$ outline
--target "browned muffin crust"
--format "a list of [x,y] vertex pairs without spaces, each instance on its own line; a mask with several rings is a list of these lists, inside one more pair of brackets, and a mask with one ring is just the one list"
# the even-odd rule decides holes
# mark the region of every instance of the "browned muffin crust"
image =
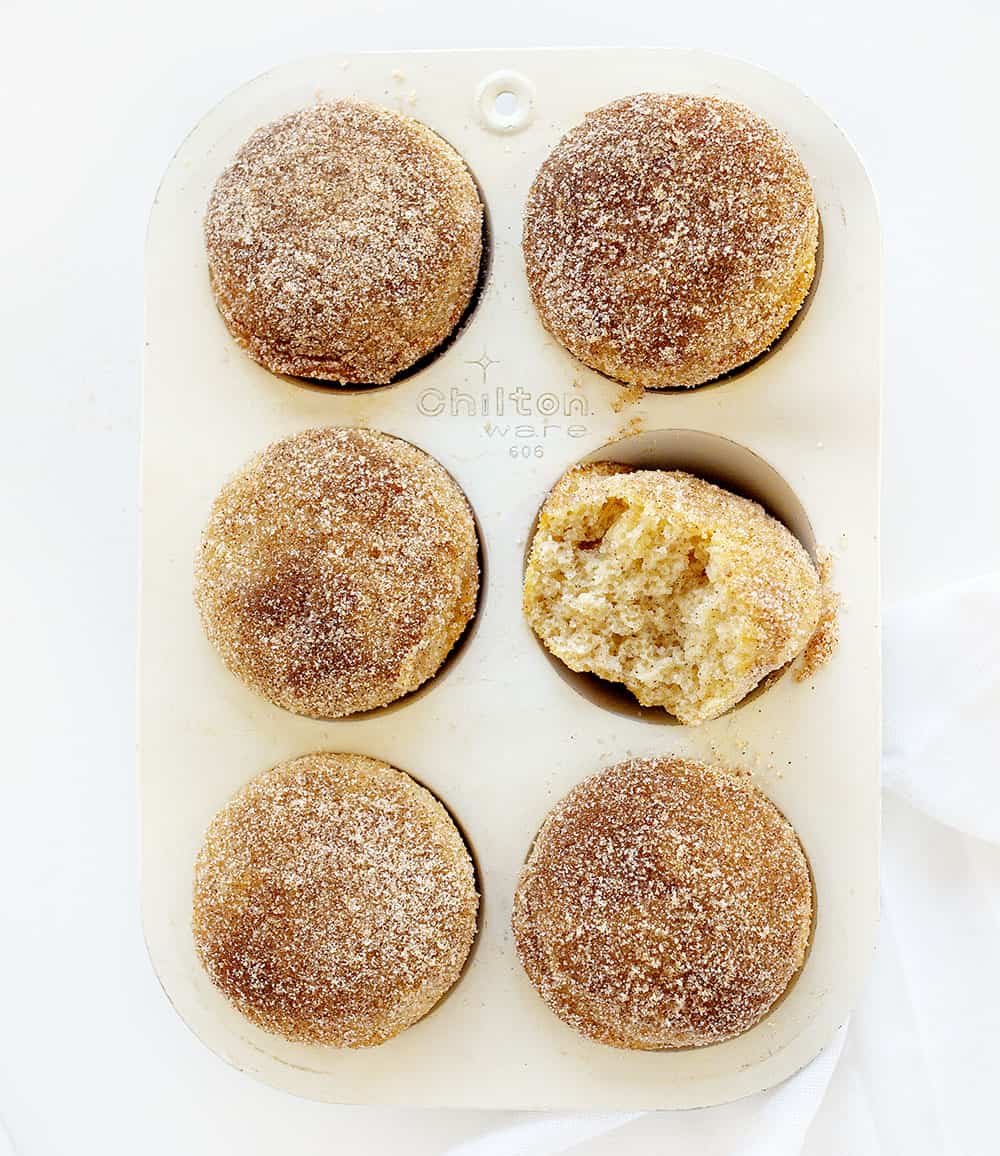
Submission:
[[390,110],[349,99],[304,108],[255,131],[220,177],[209,200],[205,226],[210,276],[219,309],[233,335],[255,360],[273,371],[356,385],[386,383],[439,346],[452,331],[471,300],[481,261],[483,211],[474,181],[456,151],[424,125]]
[[470,507],[457,484],[436,460],[407,442],[376,431],[333,427],[307,430],[277,442],[256,457],[223,488],[212,507],[196,566],[195,596],[207,636],[227,666],[246,685],[285,709],[314,717],[335,718],[388,704],[415,689],[437,672],[475,612],[479,584],[478,539]]
[[770,801],[744,777],[692,761],[667,757],[626,761],[587,779],[555,806],[539,832],[516,891],[512,921],[516,945],[528,978],[553,1011],[582,1034],[615,1047],[653,1050],[706,1045],[738,1035],[756,1024],[781,996],[804,961],[811,929],[812,889],[807,863],[794,831]]
[[441,803],[404,773],[380,761],[358,755],[314,754],[283,763],[251,781],[212,820],[195,864],[192,926],[198,956],[212,980],[241,1013],[263,1029],[294,1041],[343,1047],[364,1047],[382,1043],[424,1016],[457,980],[475,936],[478,901],[472,862],[462,837]]
[[791,144],[764,120],[739,104],[712,97],[646,94],[621,99],[593,112],[561,140],[542,166],[531,188],[526,205],[523,244],[529,287],[541,321],[551,334],[582,362],[622,382],[653,388],[700,385],[755,358],[775,341],[801,306],[814,276],[819,217],[807,173]]

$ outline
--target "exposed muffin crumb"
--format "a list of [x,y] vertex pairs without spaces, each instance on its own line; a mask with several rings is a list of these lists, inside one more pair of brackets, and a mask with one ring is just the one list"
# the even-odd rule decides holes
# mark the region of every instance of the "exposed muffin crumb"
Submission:
[[768,674],[790,662],[806,645],[819,619],[822,599],[819,577],[807,552],[790,531],[755,503],[679,471],[637,470],[616,463],[599,462],[571,469],[557,484],[542,508],[525,575],[524,610],[531,625],[548,650],[572,669],[625,685],[643,706],[660,706],[686,724],[716,718],[737,703]]
[[220,177],[210,197],[205,223],[210,276],[217,303],[229,329],[256,361],[273,371],[344,383],[375,384],[388,382],[440,345],[453,330],[472,298],[481,261],[483,213],[476,186],[459,155],[422,123],[385,108],[351,100],[337,100],[296,111],[255,131]]
[[821,551],[818,556],[822,603],[817,625],[803,652],[795,674],[796,680],[800,682],[809,681],[833,656],[839,643],[839,625],[840,595],[832,589],[832,557],[828,551]]
[[384,763],[359,755],[313,754],[284,763],[249,782],[212,820],[194,867],[193,932],[198,955],[212,980],[241,1013],[260,1027],[294,1041],[343,1047],[363,1047],[382,1043],[424,1016],[457,980],[475,936],[478,900],[472,863],[462,837],[441,803],[408,776]]
[[555,1014],[584,1035],[617,1047],[653,1050],[705,1045],[728,1039],[749,1029],[772,1008],[804,961],[811,930],[812,886],[807,863],[792,826],[748,778],[695,762],[666,757],[625,761],[584,781],[553,808],[538,834],[515,894],[513,925],[517,950],[529,979]]
[[619,413],[628,407],[637,404],[645,394],[642,385],[628,385],[622,384],[610,407],[615,413]]
[[613,102],[593,112],[562,139],[539,170],[526,203],[523,244],[528,284],[542,323],[555,338],[584,363],[618,380],[650,388],[696,386],[753,360],[776,340],[803,303],[813,278],[820,220],[808,176],[792,145],[767,122],[743,106],[713,97],[644,93]]
[[287,710],[330,719],[382,706],[416,689],[437,672],[475,612],[479,583],[478,540],[471,510],[459,487],[439,463],[409,443],[375,430],[333,427],[307,430],[279,441],[256,457],[222,489],[212,508],[197,561],[195,595],[206,633],[229,669],[249,687]]

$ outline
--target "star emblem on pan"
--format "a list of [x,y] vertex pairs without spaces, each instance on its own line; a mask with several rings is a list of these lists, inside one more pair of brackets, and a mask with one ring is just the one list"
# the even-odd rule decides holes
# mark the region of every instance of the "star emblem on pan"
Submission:
[[479,359],[467,361],[466,364],[474,364],[480,367],[482,374],[483,383],[485,383],[488,370],[492,365],[499,364],[497,360],[491,358],[485,348]]

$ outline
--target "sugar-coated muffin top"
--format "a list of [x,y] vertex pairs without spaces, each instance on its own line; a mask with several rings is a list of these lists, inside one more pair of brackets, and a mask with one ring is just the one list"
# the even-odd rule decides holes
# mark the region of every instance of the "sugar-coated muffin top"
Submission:
[[456,151],[422,123],[385,108],[352,100],[338,100],[301,109],[255,131],[221,175],[211,195],[204,225],[210,275],[218,306],[231,332],[255,359],[272,371],[344,383],[375,384],[388,382],[440,345],[450,334],[470,302],[478,276],[482,246],[483,209],[473,179]]
[[285,709],[315,717],[335,718],[385,705],[414,690],[437,672],[475,612],[479,584],[478,539],[471,510],[458,485],[436,460],[406,441],[370,429],[331,427],[303,431],[269,446],[225,485],[212,506],[196,565],[195,595],[206,633],[229,669],[249,687]]
[[193,930],[197,952],[212,981],[243,1014],[262,1028],[295,1041],[343,1047],[379,1045],[421,1018],[457,980],[476,933],[478,899],[472,862],[461,836],[442,804],[404,773],[375,759],[345,754],[312,754],[286,762],[252,780],[212,819],[194,867]]
[[557,1016],[582,1033],[612,1046],[653,1050],[712,1044],[747,1031],[772,1008],[804,961],[810,935],[813,904],[809,868],[794,831],[773,804],[743,776],[688,760],[668,757],[630,760],[599,772],[576,787],[549,813],[538,835],[517,887],[512,920],[516,946],[529,979]]
[[582,362],[620,381],[652,388],[696,386],[751,361],[775,341],[801,306],[814,276],[819,216],[806,170],[788,139],[743,105],[712,97],[644,93],[613,102],[593,112],[563,137],[539,170],[526,202],[523,245],[528,282],[542,324]]

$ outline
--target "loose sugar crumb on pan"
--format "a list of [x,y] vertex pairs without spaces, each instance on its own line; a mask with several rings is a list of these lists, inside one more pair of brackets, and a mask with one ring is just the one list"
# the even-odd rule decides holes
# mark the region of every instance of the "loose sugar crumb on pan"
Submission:
[[824,550],[819,554],[819,568],[822,603],[817,625],[802,654],[800,663],[795,674],[796,680],[800,682],[808,681],[831,660],[839,644],[839,618],[841,597],[831,586],[833,561],[829,552]]

